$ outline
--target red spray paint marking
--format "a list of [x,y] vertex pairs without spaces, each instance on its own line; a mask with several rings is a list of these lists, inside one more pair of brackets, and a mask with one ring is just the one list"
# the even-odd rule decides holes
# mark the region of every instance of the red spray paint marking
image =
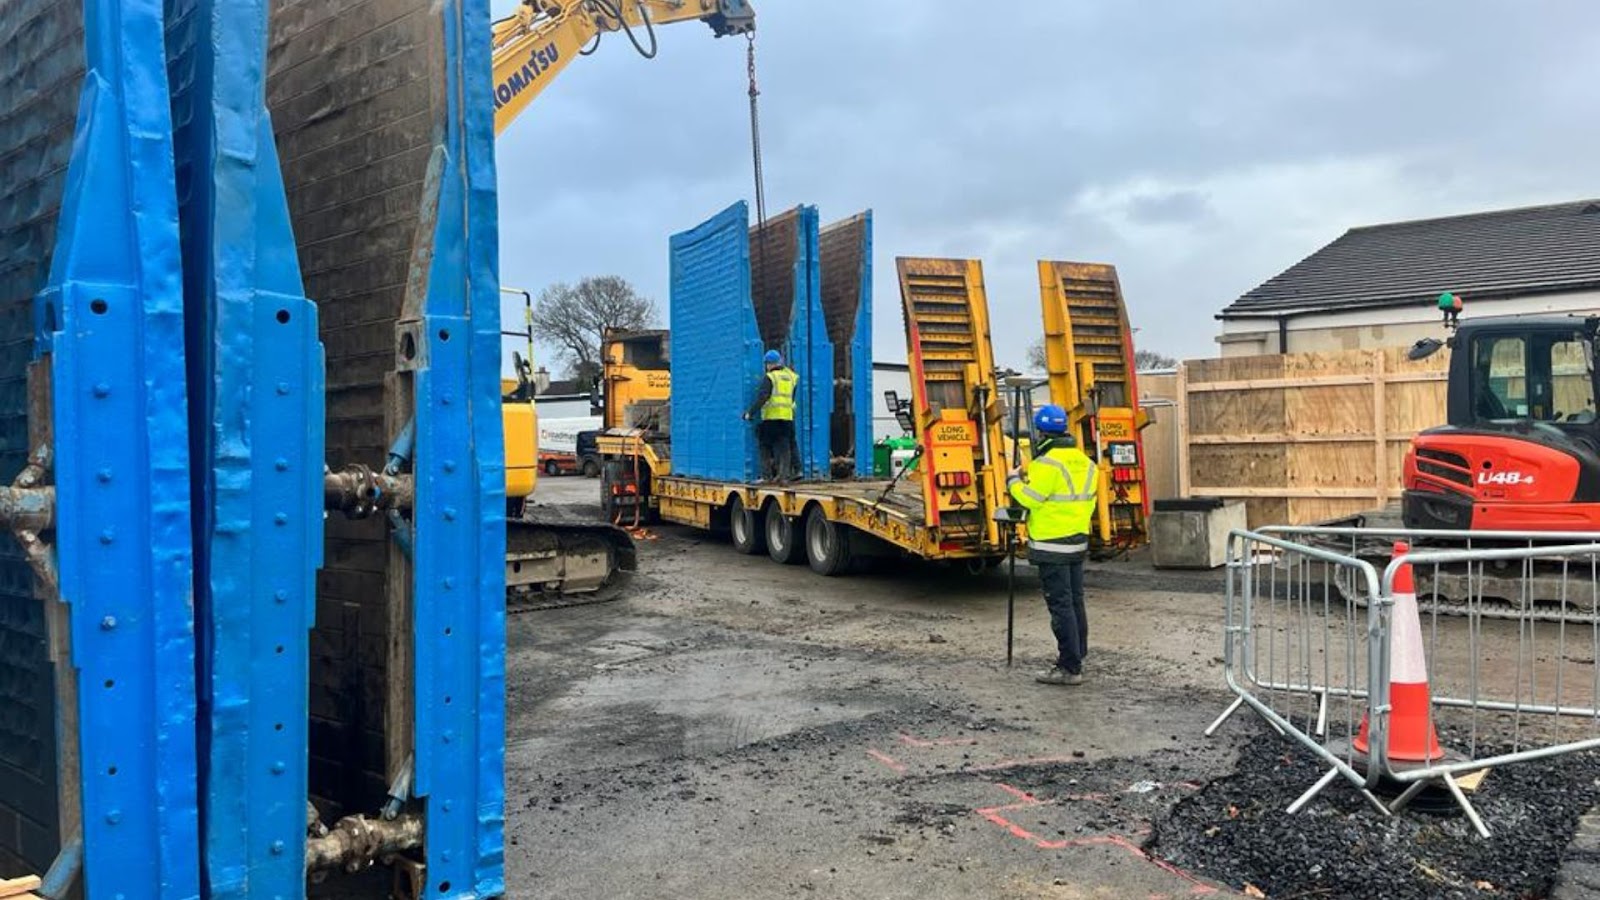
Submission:
[[907,769],[907,767],[893,758],[874,749],[867,749],[866,754],[881,763],[897,773],[904,773]]
[[[1057,840],[1047,839],[1010,820],[1004,813],[1068,802],[1107,802],[1114,795],[1102,792],[1060,795],[1047,800],[1004,782],[992,781],[994,785],[1019,802],[973,809],[975,813],[987,821],[1004,829],[1013,836],[1026,841],[1043,850],[1059,850],[1071,848],[1099,846],[1115,847],[1190,884],[1189,896],[1204,896],[1220,892],[1196,876],[1163,860],[1152,857],[1130,838],[1144,838],[1152,832],[1148,826],[1137,829],[1127,836],[1109,834]],[[991,772],[1025,766],[1083,762],[1082,757],[1064,756],[1047,756],[1008,760],[964,769],[967,773]],[[901,732],[898,736],[902,744],[915,748],[977,744],[977,739],[945,739],[923,740]],[[867,749],[867,755],[897,773],[906,773],[907,765],[875,749]],[[1203,785],[1185,781],[1174,786],[1197,791]],[[1151,894],[1152,899],[1167,895]]]
[[[1055,804],[1061,800],[1107,798],[1107,794],[1089,794],[1044,800],[1011,785],[995,782],[996,786],[1017,799],[1021,802],[973,810],[979,816],[1043,850],[1058,850],[1077,847],[1106,846],[1116,847],[1191,884],[1190,896],[1198,896],[1218,893],[1217,888],[1210,886],[1197,877],[1163,860],[1152,857],[1128,837],[1110,834],[1058,840],[1047,839],[1010,820],[1003,813]],[[1144,828],[1135,833],[1134,838],[1149,834],[1149,828]]]

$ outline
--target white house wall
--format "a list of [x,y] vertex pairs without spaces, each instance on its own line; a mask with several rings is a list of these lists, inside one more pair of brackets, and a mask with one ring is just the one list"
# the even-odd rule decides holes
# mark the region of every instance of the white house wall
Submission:
[[[1441,337],[1441,313],[1429,304],[1418,304],[1401,307],[1357,309],[1344,312],[1292,316],[1288,321],[1288,352],[1313,352],[1405,346],[1425,337]],[[1484,316],[1600,313],[1600,290],[1480,301],[1476,303],[1466,294],[1464,317]],[[1222,334],[1217,337],[1223,358],[1280,352],[1278,322],[1272,319],[1230,319],[1222,321]]]

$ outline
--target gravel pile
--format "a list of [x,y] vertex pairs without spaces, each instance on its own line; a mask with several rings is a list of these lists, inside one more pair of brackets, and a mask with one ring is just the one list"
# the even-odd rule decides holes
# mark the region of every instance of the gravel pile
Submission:
[[1466,819],[1409,812],[1387,819],[1373,812],[1352,788],[1340,782],[1329,787],[1302,812],[1291,817],[1283,810],[1318,778],[1322,771],[1311,755],[1288,740],[1265,734],[1243,748],[1234,774],[1213,781],[1158,820],[1145,848],[1154,856],[1257,897],[1464,898],[1495,897],[1537,898],[1547,896],[1580,816],[1600,799],[1600,756],[1584,753],[1505,767],[1491,772],[1471,800],[1494,835],[1480,840]]

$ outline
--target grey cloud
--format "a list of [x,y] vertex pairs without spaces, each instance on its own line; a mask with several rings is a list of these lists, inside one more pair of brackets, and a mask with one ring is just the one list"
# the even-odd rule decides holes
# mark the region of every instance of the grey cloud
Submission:
[[[765,158],[771,207],[816,202],[827,221],[870,206],[876,210],[877,352],[888,359],[903,355],[894,255],[981,255],[985,261],[1000,360],[1018,362],[1037,329],[1036,258],[1092,259],[1117,264],[1141,341],[1162,352],[1193,356],[1214,354],[1215,312],[1236,296],[1356,224],[1594,195],[1592,148],[1600,131],[1592,85],[1600,79],[1600,7],[1574,0],[1529,6],[1485,0],[1347,3],[1167,0],[1009,3],[1000,14],[969,12],[985,5],[902,0],[754,0],[758,6]],[[662,29],[660,57],[645,63],[620,39],[575,64],[499,142],[504,279],[534,286],[616,271],[665,302],[667,236],[751,193],[743,40],[714,40],[698,25]]]
[[1205,193],[1194,190],[1178,190],[1164,193],[1138,195],[1129,199],[1127,206],[1127,215],[1135,222],[1153,225],[1189,225],[1202,222],[1215,214]]

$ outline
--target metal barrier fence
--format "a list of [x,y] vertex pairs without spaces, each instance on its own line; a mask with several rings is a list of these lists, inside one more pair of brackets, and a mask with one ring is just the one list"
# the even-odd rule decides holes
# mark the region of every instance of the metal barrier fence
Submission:
[[[1225,612],[1224,677],[1237,698],[1205,732],[1210,735],[1239,708],[1248,706],[1271,726],[1305,747],[1329,765],[1329,773],[1290,807],[1296,811],[1335,778],[1342,776],[1380,812],[1388,811],[1372,791],[1377,775],[1360,769],[1353,748],[1367,705],[1371,673],[1380,666],[1379,645],[1370,638],[1379,630],[1380,604],[1360,604],[1360,596],[1378,596],[1380,574],[1372,564],[1353,556],[1258,532],[1234,532],[1229,536]],[[1340,585],[1359,585],[1358,591],[1341,590]]]
[[[1276,528],[1230,534],[1225,619],[1224,677],[1237,698],[1205,732],[1209,735],[1242,706],[1249,706],[1271,726],[1305,746],[1329,766],[1326,774],[1288,808],[1295,813],[1341,776],[1384,815],[1400,811],[1429,785],[1446,789],[1482,836],[1490,834],[1457,779],[1466,773],[1600,747],[1600,545],[1593,534],[1476,534],[1471,549],[1414,549],[1385,563],[1370,547],[1398,539],[1449,540],[1450,534],[1368,529]],[[1417,616],[1432,702],[1426,709],[1427,728],[1438,733],[1445,752],[1414,761],[1391,759],[1391,645],[1396,635],[1394,580],[1404,564],[1412,567],[1417,585]],[[1382,781],[1400,791],[1386,803],[1374,791]]]
[[[1502,558],[1476,567],[1469,582],[1465,560],[1451,566],[1439,566],[1417,571],[1418,593],[1426,614],[1432,607],[1445,614],[1464,614],[1468,599],[1473,599],[1477,615],[1486,618],[1520,619],[1530,612],[1547,622],[1558,620],[1557,608],[1566,607],[1569,622],[1576,611],[1593,616],[1600,608],[1593,597],[1562,597],[1559,582],[1551,577],[1556,566],[1530,572]],[[1405,541],[1417,552],[1428,550],[1520,550],[1549,552],[1554,547],[1595,544],[1600,534],[1584,531],[1556,532],[1479,531],[1327,526],[1270,526],[1259,529],[1261,533],[1292,542],[1325,549],[1370,562],[1381,571],[1388,564],[1394,542]],[[1343,590],[1352,590],[1352,585],[1340,585]]]

